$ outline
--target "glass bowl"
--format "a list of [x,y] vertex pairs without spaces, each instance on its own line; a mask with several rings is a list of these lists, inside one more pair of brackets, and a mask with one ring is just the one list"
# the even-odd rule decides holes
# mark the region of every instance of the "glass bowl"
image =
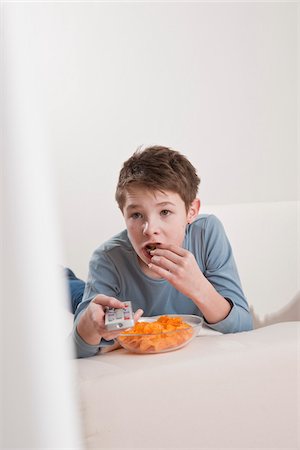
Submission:
[[124,331],[119,335],[117,339],[120,345],[127,350],[134,353],[147,354],[166,352],[176,350],[188,344],[194,337],[198,335],[203,323],[203,318],[195,315],[172,314],[170,315],[148,317],[143,317],[136,323],[134,327]]

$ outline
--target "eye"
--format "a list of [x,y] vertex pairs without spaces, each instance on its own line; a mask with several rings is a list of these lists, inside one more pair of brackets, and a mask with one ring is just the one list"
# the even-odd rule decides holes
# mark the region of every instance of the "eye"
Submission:
[[131,217],[133,219],[138,219],[142,217],[141,213],[137,212],[136,212],[132,214]]
[[161,215],[163,216],[167,216],[172,212],[170,210],[165,209],[161,211]]

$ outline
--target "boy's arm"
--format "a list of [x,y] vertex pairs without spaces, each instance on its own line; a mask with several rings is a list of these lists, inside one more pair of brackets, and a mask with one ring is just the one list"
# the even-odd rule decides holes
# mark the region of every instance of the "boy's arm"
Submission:
[[153,256],[149,267],[159,275],[166,279],[178,290],[193,301],[199,308],[209,326],[224,333],[242,331],[252,329],[252,320],[247,302],[243,292],[230,245],[222,225],[216,217],[210,215],[201,236],[195,234],[194,239],[201,239],[201,248],[203,255],[205,269],[203,273],[193,254],[186,249],[173,245],[164,245],[151,252]]
[[73,340],[75,347],[76,356],[80,358],[93,356],[103,349],[114,344],[114,340],[120,333],[119,331],[109,332],[105,329],[105,306],[120,308],[123,307],[123,303],[114,298],[102,295],[97,295],[88,303],[86,303],[86,307],[76,316],[73,329]]
[[[75,351],[78,358],[93,356],[99,352],[99,350],[106,349],[109,347],[115,346],[115,339],[122,331],[107,331],[105,327],[105,307],[120,308],[124,307],[124,303],[114,298],[100,294],[98,294],[76,318],[74,323],[73,336],[73,340],[75,344]],[[144,312],[139,308],[134,315],[135,322],[139,319]]]
[[233,306],[232,301],[229,301],[222,296],[218,292],[214,287],[202,273],[200,270],[199,277],[199,285],[197,290],[191,298],[201,311],[202,312],[206,322],[209,324],[213,324],[221,321],[225,319],[229,314]]
[[208,325],[217,330],[224,333],[246,331],[253,329],[252,317],[248,303],[244,293],[242,287],[232,248],[223,226],[219,219],[213,215],[207,217],[203,241],[203,246],[205,262],[203,276],[224,299],[232,305],[228,315],[217,323],[211,322],[207,319]]
[[[252,318],[249,309],[246,309],[238,303],[234,303],[230,298],[226,298],[219,294],[211,283],[203,276],[203,286],[193,300],[201,311],[207,325],[214,329],[223,333],[246,331],[253,329]],[[230,297],[233,298],[232,294]]]
[[88,345],[98,345],[103,337],[107,341],[115,339],[120,334],[120,330],[114,331],[107,331],[105,327],[105,307],[114,308],[124,308],[124,303],[112,297],[100,294],[98,294],[89,304],[82,314],[81,314],[77,323],[77,333]]

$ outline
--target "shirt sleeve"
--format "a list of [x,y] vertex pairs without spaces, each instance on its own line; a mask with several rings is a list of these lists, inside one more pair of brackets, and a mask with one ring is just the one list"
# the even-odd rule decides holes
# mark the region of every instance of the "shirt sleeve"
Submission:
[[245,331],[251,330],[253,328],[251,315],[248,303],[242,288],[240,279],[231,246],[222,224],[217,217],[212,215],[207,218],[204,230],[203,249],[204,275],[221,295],[231,303],[232,307],[226,318],[219,322],[212,324],[207,323],[207,325],[219,332],[226,333]]
[[75,319],[88,305],[93,298],[99,293],[117,298],[118,298],[119,294],[120,279],[117,269],[105,251],[104,252],[100,246],[93,254],[89,264],[89,272],[82,300],[78,306],[75,313]]
[[91,300],[99,293],[110,296],[117,297],[119,284],[118,277],[118,273],[114,268],[112,263],[105,253],[99,248],[94,252],[90,261],[88,278],[85,289],[82,301],[78,306],[75,313],[72,335],[75,351],[75,355],[79,358],[81,358],[93,356],[100,352],[102,348],[113,345],[116,340],[110,340],[108,341],[102,338],[98,345],[91,345],[85,342],[80,336],[77,331],[77,324],[81,315],[88,306]]

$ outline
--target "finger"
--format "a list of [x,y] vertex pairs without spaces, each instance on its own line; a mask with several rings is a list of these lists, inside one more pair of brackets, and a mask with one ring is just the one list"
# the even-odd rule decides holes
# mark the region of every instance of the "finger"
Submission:
[[143,314],[145,312],[141,309],[139,309],[135,312],[134,317],[134,321],[137,322]]
[[159,254],[159,251],[162,250],[167,250],[174,254],[175,254],[182,257],[183,256],[185,256],[187,252],[187,250],[177,245],[173,244],[159,244],[159,246],[157,246],[155,250],[151,251],[150,254]]
[[122,308],[124,307],[124,303],[120,301],[113,297],[106,296],[101,294],[99,294],[91,301],[94,303],[98,304],[102,306],[107,306],[113,308]]
[[172,278],[174,278],[174,277],[173,273],[169,270],[162,267],[153,263],[149,263],[151,264],[148,264],[149,269],[153,270],[157,275],[166,280],[170,282],[171,282]]
[[182,250],[181,248],[181,254],[177,253],[168,249],[157,249],[155,250],[150,252],[152,258],[155,257],[162,257],[168,260],[173,262],[175,264],[179,264],[186,255],[187,254],[186,250]]
[[173,261],[163,256],[158,256],[156,255],[151,258],[151,264],[152,264],[163,269],[167,271],[174,272],[179,265],[179,261]]

